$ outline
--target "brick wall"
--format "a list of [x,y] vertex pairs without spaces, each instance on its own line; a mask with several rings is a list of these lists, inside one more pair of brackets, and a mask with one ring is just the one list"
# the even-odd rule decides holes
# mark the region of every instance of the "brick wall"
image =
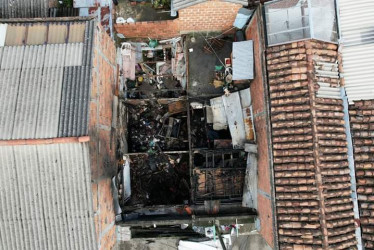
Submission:
[[111,178],[116,170],[115,167],[115,147],[111,132],[112,118],[112,103],[115,89],[116,79],[116,49],[114,43],[106,33],[103,27],[99,25],[94,38],[94,51],[92,80],[90,104],[90,115],[89,124],[91,167],[92,188],[95,218],[95,225],[99,249],[112,249],[116,242],[115,232],[113,202],[111,191]]
[[177,19],[165,21],[145,22],[138,22],[130,24],[115,24],[116,31],[130,38],[145,38],[149,37],[153,38],[164,39],[174,37],[182,33],[188,33],[194,31],[224,31],[231,28],[238,11],[242,6],[238,4],[223,2],[219,0],[215,0],[191,6],[178,11],[179,16]]
[[316,94],[319,87],[318,82],[328,83],[332,87],[339,87],[339,79],[318,76],[314,66],[318,62],[334,63],[338,60],[337,45],[313,41],[304,41],[268,48],[267,60],[269,77],[271,105],[273,147],[275,180],[279,240],[281,249],[308,248],[340,249],[354,247],[356,243],[353,210],[353,203],[350,196],[351,188],[347,156],[347,144],[344,127],[342,99],[318,98]]
[[356,172],[357,190],[359,203],[360,217],[362,232],[362,238],[366,249],[374,249],[374,100],[368,100],[366,101],[358,101],[349,107],[351,129],[353,140],[354,152],[354,156]]
[[234,22],[236,15],[238,11],[242,6],[240,4],[236,4],[215,0],[196,5],[183,9],[179,11],[179,31],[182,33],[194,31],[223,31],[231,28]]
[[169,20],[165,21],[139,22],[134,23],[124,24],[115,24],[115,28],[117,32],[125,35],[125,37],[136,38],[148,38],[148,37],[156,39],[164,39],[174,37],[179,35],[179,25],[178,20]]
[[250,85],[253,106],[254,124],[256,133],[256,137],[258,149],[258,192],[257,196],[258,200],[258,217],[260,221],[260,233],[270,246],[274,248],[274,217],[272,201],[272,187],[271,183],[272,169],[270,156],[272,152],[269,148],[270,134],[267,130],[270,126],[269,116],[266,99],[268,99],[267,84],[265,80],[265,75],[263,66],[265,63],[264,57],[265,45],[263,41],[261,9],[257,9],[246,30],[246,40],[253,40],[254,46],[254,58],[255,76]]

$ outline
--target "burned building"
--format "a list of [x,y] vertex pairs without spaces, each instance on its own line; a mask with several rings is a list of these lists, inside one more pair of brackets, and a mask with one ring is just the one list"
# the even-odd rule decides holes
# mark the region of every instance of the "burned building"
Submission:
[[[227,0],[195,1],[172,0],[170,10],[172,17],[162,21],[141,21],[125,16],[117,20],[112,1],[73,1],[81,16],[98,13],[100,20],[87,17],[65,18],[46,18],[57,15],[49,1],[6,1],[0,5],[0,17],[43,17],[43,19],[0,19],[0,169],[4,172],[0,177],[0,248],[9,249],[79,248],[112,249],[119,242],[140,239],[178,237],[181,249],[196,249],[205,244],[216,248],[234,245],[242,234],[248,234],[249,249],[373,249],[373,116],[372,57],[368,56],[373,49],[371,13],[374,5],[367,2],[358,4],[345,0],[292,0],[258,1]],[[116,43],[107,34],[113,34],[112,20],[116,20]],[[264,242],[261,246],[251,240],[254,234]]]

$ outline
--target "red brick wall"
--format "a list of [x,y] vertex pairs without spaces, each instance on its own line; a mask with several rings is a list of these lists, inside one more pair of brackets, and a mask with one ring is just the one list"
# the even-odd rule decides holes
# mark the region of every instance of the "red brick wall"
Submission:
[[114,221],[115,222],[111,189],[111,177],[115,168],[115,149],[114,140],[111,140],[112,104],[116,81],[116,49],[114,43],[106,33],[103,27],[99,25],[94,38],[94,51],[92,80],[90,104],[90,115],[89,124],[91,167],[92,186],[96,231],[99,249],[112,249],[116,242]]
[[143,22],[139,22],[127,24],[115,24],[115,28],[117,32],[125,35],[125,37],[134,38],[146,38],[148,37],[156,39],[162,39],[174,37],[179,35],[179,25],[178,20],[167,20],[169,21]]
[[250,85],[253,104],[254,121],[258,150],[258,189],[259,191],[257,195],[258,199],[258,215],[260,222],[260,233],[270,246],[274,248],[274,216],[272,202],[272,192],[271,179],[272,171],[270,159],[271,152],[269,148],[269,134],[267,129],[269,128],[269,117],[265,95],[267,96],[267,85],[264,78],[266,73],[263,69],[264,62],[263,58],[265,49],[263,41],[261,11],[258,9],[250,22],[246,31],[246,39],[254,41],[254,56],[255,76]]
[[347,145],[344,124],[342,99],[318,98],[316,94],[319,87],[318,82],[328,83],[332,87],[339,86],[339,79],[318,76],[314,67],[316,62],[334,63],[338,60],[337,45],[314,41],[305,41],[271,47],[267,52],[271,105],[273,146],[276,197],[279,240],[281,249],[293,249],[297,247],[333,249],[354,248],[356,244],[352,196],[347,154]]
[[211,1],[199,4],[183,9],[179,10],[179,17],[174,20],[150,22],[138,22],[131,24],[115,24],[115,28],[117,32],[122,34],[126,37],[133,38],[148,38],[146,37],[162,39],[174,37],[182,33],[188,33],[194,31],[224,31],[232,27],[235,18],[238,11],[242,6],[238,4],[229,3],[218,0]]
[[357,190],[359,203],[360,217],[362,233],[362,238],[366,249],[374,249],[374,166],[374,100],[367,100],[365,101],[358,101],[349,107],[351,129],[354,149],[354,156],[356,172]]
[[242,7],[240,4],[236,4],[215,0],[196,5],[183,9],[179,11],[179,30],[181,33],[195,31],[223,31],[231,28],[233,24],[238,11]]

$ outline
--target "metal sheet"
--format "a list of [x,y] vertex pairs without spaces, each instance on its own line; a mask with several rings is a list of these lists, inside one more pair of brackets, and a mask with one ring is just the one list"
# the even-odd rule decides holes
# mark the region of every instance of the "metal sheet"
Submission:
[[[93,38],[95,25],[94,21],[72,23],[84,28],[79,36],[84,35],[83,43],[45,44],[41,45],[11,46],[0,47],[0,91],[0,139],[52,138],[60,136],[80,136],[87,135],[88,131],[89,96],[91,83]],[[13,41],[7,35],[11,42],[18,41],[20,36],[16,35]],[[24,26],[7,26],[10,27],[26,27],[29,23],[22,23]],[[36,27],[48,27],[47,23],[40,24]]]
[[0,24],[0,47],[3,47],[5,45],[5,41],[6,37],[7,29],[8,24]]
[[83,51],[84,47],[83,43],[69,43],[71,44],[67,44],[65,57],[65,61],[64,65],[67,66],[80,66],[82,65],[83,57]]
[[3,52],[1,64],[1,69],[21,69],[24,55],[25,46],[10,46],[12,47],[5,46],[7,47],[3,47]]
[[374,43],[369,44],[364,44],[355,46],[343,47],[343,62],[345,85],[346,92],[348,97],[349,103],[353,104],[353,101],[374,99],[374,81],[373,83],[374,75],[374,57],[368,55],[374,55]]
[[63,24],[51,24],[49,25],[48,38],[48,44],[61,44],[66,42],[68,34],[68,26]]
[[46,67],[43,71],[43,75],[41,81],[41,89],[39,99],[38,118],[38,122],[36,128],[35,138],[53,138],[58,136],[59,115],[60,109],[62,87],[63,67]]
[[246,139],[247,140],[253,141],[255,139],[254,128],[253,119],[253,115],[251,103],[251,97],[250,90],[249,88],[240,91],[240,97],[244,122],[245,129]]
[[3,174],[0,177],[1,186],[0,193],[0,226],[1,238],[0,245],[2,249],[97,249],[95,235],[92,197],[88,147],[88,143],[76,143],[74,144],[63,144],[32,146],[17,146],[13,147],[7,146],[0,147],[0,169]]
[[65,67],[63,75],[63,85],[61,97],[61,101],[58,137],[75,136],[79,136],[86,135],[88,132],[87,123],[88,125],[88,105],[90,85],[90,68],[86,66],[82,66],[80,67],[77,66],[73,67]]
[[49,1],[45,0],[0,0],[0,18],[25,18],[44,17],[48,17]]
[[39,103],[39,99],[41,83],[42,70],[39,68],[35,69],[23,69],[20,75],[20,84],[18,89],[17,102],[12,135],[12,139],[24,139],[35,138],[35,133],[37,121],[37,114]]
[[218,97],[216,98],[210,99],[210,102],[213,115],[213,129],[216,130],[222,130],[227,129],[227,120],[224,106],[222,97]]
[[232,139],[232,143],[234,148],[244,148],[245,139],[246,139],[245,127],[242,112],[237,112],[241,110],[242,110],[240,99],[239,92],[234,92],[236,93],[232,93],[228,96],[224,96],[222,97],[224,106],[225,108],[226,117],[229,125],[230,132]]
[[374,20],[373,16],[374,8],[374,1],[366,0],[362,0],[359,4],[355,1],[343,0],[339,0],[339,26],[342,38],[341,41],[344,45],[342,50],[343,56],[343,64],[345,83],[346,94],[347,94],[349,103],[351,104],[355,101],[362,100],[374,99],[374,69],[374,56],[370,56],[374,54]]
[[13,69],[11,70],[0,70],[0,129],[0,140],[6,140],[11,139],[13,128],[17,100],[19,83],[20,79],[19,77],[21,73],[21,69]]
[[72,25],[71,23],[69,30],[69,34],[68,43],[83,43],[84,41],[86,24],[84,23],[73,23]]
[[66,50],[67,44],[53,44],[49,45],[46,45],[45,65],[43,66],[46,67],[60,67],[65,66],[65,60]]
[[[202,3],[209,1],[210,0],[172,0],[173,10],[175,11],[189,7],[197,4]],[[223,2],[227,2],[236,4],[240,4],[244,6],[246,6],[248,5],[248,1],[246,0],[223,0]]]
[[26,44],[28,45],[32,45],[45,44],[47,40],[47,25],[43,24],[34,24],[30,26],[29,25],[26,40]]
[[253,41],[249,40],[249,41],[238,42],[234,42],[233,45],[233,60],[232,64],[233,68],[233,80],[242,80],[253,79],[254,77],[254,71],[253,48]]
[[6,46],[10,46],[23,45],[25,40],[26,32],[26,26],[21,25],[17,25],[11,24],[12,25],[8,25],[6,38],[5,43]]
[[374,43],[374,20],[373,16],[374,8],[374,1],[368,0],[355,1],[345,0],[339,0],[339,20],[340,22],[339,27],[341,31],[342,37],[342,43],[346,46],[351,46],[370,43]]

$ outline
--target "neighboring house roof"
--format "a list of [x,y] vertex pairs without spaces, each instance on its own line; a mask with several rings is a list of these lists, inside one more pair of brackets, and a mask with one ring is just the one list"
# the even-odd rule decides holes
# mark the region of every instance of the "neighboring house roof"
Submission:
[[88,121],[91,78],[94,21],[76,21],[74,22],[58,22],[14,23],[0,24],[6,32],[0,33],[0,45],[2,40],[5,46],[0,48],[0,140],[48,138],[82,136],[88,134]]
[[[182,9],[201,3],[209,1],[210,0],[172,0],[173,2],[173,10],[177,11],[178,10]],[[246,6],[248,5],[248,1],[246,0],[222,0],[225,2],[229,2],[244,5],[242,6]]]
[[97,249],[95,234],[88,147],[88,143],[73,143],[69,144],[10,146],[0,146],[0,167],[1,171],[0,180],[0,249]]
[[374,76],[374,72],[373,68],[374,64],[374,57],[369,55],[374,55],[374,19],[372,15],[374,11],[374,1],[363,1],[358,4],[354,1],[344,0],[339,0],[339,28],[342,37],[341,42],[343,45],[342,49],[344,74],[345,88],[350,104],[353,104],[354,101],[374,99],[374,85],[373,80]]
[[0,0],[0,18],[24,18],[43,17],[47,17],[49,12],[49,0]]

